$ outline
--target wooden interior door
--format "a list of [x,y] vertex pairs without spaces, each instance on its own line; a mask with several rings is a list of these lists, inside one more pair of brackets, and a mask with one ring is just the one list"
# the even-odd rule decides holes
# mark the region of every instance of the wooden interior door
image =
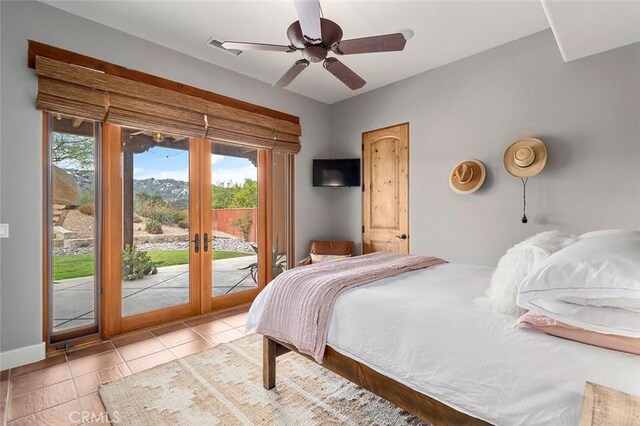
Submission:
[[409,196],[408,192],[409,180],[409,123],[363,133],[363,231],[363,254],[381,251],[404,253],[409,253]]

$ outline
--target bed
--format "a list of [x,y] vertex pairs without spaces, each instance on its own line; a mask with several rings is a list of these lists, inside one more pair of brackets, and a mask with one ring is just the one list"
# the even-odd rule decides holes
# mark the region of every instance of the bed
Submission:
[[[577,425],[579,421],[585,382],[593,382],[636,395],[640,393],[640,360],[638,356],[595,347],[515,327],[515,318],[479,307],[473,302],[488,288],[493,268],[446,264],[380,280],[345,292],[336,301],[329,329],[328,346],[323,365],[434,424],[563,425]],[[265,386],[275,385],[275,356],[295,348],[265,336]],[[271,287],[267,286],[251,306],[247,326],[248,330],[255,329]]]

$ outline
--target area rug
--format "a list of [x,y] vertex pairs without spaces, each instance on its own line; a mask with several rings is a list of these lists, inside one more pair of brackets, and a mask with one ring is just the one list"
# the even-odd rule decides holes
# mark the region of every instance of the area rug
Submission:
[[262,339],[258,334],[250,336],[200,352],[100,386],[100,396],[111,418],[119,425],[297,425],[425,425],[422,421],[403,410],[297,354],[291,353],[279,357],[277,363],[277,387],[266,391],[262,385]]

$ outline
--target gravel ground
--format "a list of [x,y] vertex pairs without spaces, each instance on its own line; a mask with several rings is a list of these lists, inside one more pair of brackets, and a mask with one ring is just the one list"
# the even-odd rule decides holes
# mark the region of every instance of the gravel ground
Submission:
[[[230,238],[223,238],[213,237],[213,250],[220,251],[227,251],[249,253],[255,253],[251,244],[240,239]],[[138,249],[146,251],[159,250],[183,250],[188,249],[189,243],[187,242],[175,242],[171,243],[150,243],[137,245]],[[54,255],[64,255],[87,254],[93,253],[93,247],[72,247],[70,248],[54,248]]]

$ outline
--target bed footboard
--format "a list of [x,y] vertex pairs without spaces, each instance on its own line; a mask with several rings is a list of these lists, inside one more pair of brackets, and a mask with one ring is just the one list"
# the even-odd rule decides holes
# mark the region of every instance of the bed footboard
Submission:
[[[432,425],[488,425],[488,423],[476,418],[460,412],[444,404],[410,388],[336,351],[328,345],[322,366],[333,372],[404,409]],[[311,357],[299,353],[296,348],[267,336],[263,336],[263,382],[264,388],[269,390],[274,388],[276,384],[276,358],[288,352],[293,351],[315,362]]]

